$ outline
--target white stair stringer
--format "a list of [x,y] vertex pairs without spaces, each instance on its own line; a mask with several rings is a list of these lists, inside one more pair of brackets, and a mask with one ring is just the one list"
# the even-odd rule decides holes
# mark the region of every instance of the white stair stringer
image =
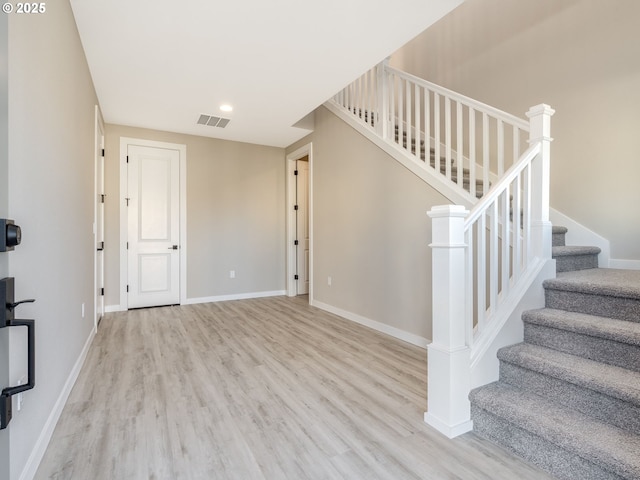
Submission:
[[437,171],[426,162],[421,161],[418,163],[415,156],[409,154],[407,150],[395,143],[380,137],[376,131],[367,125],[359,122],[355,116],[346,112],[331,101],[326,101],[323,107],[325,107],[396,160],[402,165],[439,192],[454,204],[466,206],[466,208],[470,208],[478,201],[469,192],[448,179]]

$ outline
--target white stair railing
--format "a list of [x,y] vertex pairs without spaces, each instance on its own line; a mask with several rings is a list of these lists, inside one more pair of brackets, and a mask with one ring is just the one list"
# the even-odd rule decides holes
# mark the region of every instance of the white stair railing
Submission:
[[514,166],[507,170],[469,213],[464,206],[448,205],[435,207],[428,213],[432,220],[433,331],[432,342],[428,348],[428,409],[424,420],[451,438],[472,429],[468,396],[472,382],[473,365],[487,349],[544,263],[551,258],[551,225],[549,221],[549,193],[550,119],[554,112],[546,105],[539,105],[528,112],[531,133],[530,146]]
[[385,61],[367,72],[333,97],[333,103],[345,112],[350,113],[360,123],[375,131],[387,142],[402,150],[417,163],[442,175],[475,198],[487,192],[493,180],[502,176],[520,157],[525,150],[529,127],[526,121],[460,94],[391,67]]
[[546,262],[551,259],[551,227],[549,216],[550,119],[554,112],[548,105],[533,106],[527,114],[529,122],[472,99],[391,67],[384,61],[334,96],[328,104],[332,110],[357,123],[370,138],[380,139],[413,165],[444,177],[448,189],[452,184],[459,197],[473,207],[469,212],[464,205],[446,205],[432,208],[432,271],[433,281],[432,342],[428,348],[428,409],[424,420],[451,438],[471,429],[469,395],[473,370]]

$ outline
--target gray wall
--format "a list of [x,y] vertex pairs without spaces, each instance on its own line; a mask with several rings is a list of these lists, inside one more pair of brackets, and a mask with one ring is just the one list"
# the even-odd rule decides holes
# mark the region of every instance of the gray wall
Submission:
[[544,102],[557,110],[552,122],[551,206],[610,240],[612,259],[640,260],[640,227],[638,207],[640,203],[640,137],[637,133],[640,102],[640,28],[640,3],[636,0],[537,0],[533,2],[506,0],[468,0],[393,55],[391,62],[396,67],[522,117],[529,107]]
[[[288,153],[311,141],[313,145],[313,285],[313,299],[338,308],[425,338],[431,339],[431,254],[429,246],[431,239],[431,224],[426,212],[434,205],[449,203],[445,198],[322,106],[315,113],[315,132],[286,149]],[[327,284],[328,276],[332,276],[332,287]]]
[[[11,480],[19,478],[72,371],[93,329],[93,270],[94,110],[97,100],[69,3],[65,1],[48,2],[46,15],[9,15],[9,128],[8,199],[9,213],[23,228],[23,242],[11,255],[9,273],[16,278],[16,298],[37,298],[36,304],[20,306],[20,317],[36,319],[36,388],[24,394],[23,410],[15,415],[11,425]],[[12,341],[12,375],[18,376],[25,374],[24,339]],[[81,316],[81,306],[84,302],[86,317]]]
[[[128,137],[187,145],[187,298],[196,298],[284,290],[285,286],[285,172],[284,149],[230,141],[108,124],[106,128],[105,181],[106,194],[105,253],[105,305],[114,306],[119,304],[120,273],[119,260],[119,175],[120,137]],[[229,279],[229,270],[236,270],[236,279]]]

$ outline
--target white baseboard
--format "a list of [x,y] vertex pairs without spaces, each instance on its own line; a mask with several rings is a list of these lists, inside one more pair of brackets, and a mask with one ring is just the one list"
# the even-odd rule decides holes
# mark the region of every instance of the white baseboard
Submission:
[[362,325],[419,347],[426,349],[427,344],[431,342],[429,339],[416,335],[380,322],[355,314],[316,300],[310,302],[312,306],[316,307]]
[[126,309],[124,309],[119,305],[107,305],[109,306],[105,306],[105,313],[109,313],[116,312],[124,311]]
[[622,269],[636,270],[640,270],[640,260],[636,260],[614,259],[610,259],[609,264],[609,268]]
[[282,296],[286,295],[286,290],[278,290],[276,291],[267,291],[246,293],[225,295],[194,298],[189,298],[184,301],[183,305],[206,303],[211,303],[223,301],[270,297],[275,296]]
[[32,480],[35,476],[41,461],[45,453],[67,400],[83,366],[89,350],[96,333],[95,329],[91,329],[90,334],[78,358],[75,363],[55,404],[42,430],[19,478],[21,480]]
[[450,439],[452,439],[460,435],[473,430],[473,420],[468,420],[452,427],[438,418],[428,412],[425,412],[424,417],[425,424],[426,423]]

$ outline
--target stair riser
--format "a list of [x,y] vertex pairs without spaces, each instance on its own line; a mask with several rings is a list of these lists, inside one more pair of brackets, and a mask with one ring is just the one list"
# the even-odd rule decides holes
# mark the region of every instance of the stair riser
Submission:
[[535,394],[542,394],[548,399],[574,409],[592,417],[640,435],[640,406],[610,396],[572,383],[531,370],[522,366],[501,362],[500,367],[500,381],[507,383]]
[[552,235],[552,246],[564,246],[566,245],[565,238],[566,234],[562,233],[562,234],[555,233],[553,234]]
[[525,322],[524,327],[524,342],[545,347],[592,360],[640,372],[640,347],[578,333]]
[[490,412],[472,404],[470,413],[474,423],[474,431],[481,436],[490,440],[562,480],[622,480],[623,477],[602,469],[597,465],[570,452],[528,431],[521,428]]
[[572,271],[596,268],[598,268],[598,254],[590,254],[588,255],[575,255],[554,257],[556,261],[556,270],[558,273]]
[[598,295],[547,288],[545,290],[545,304],[547,308],[551,308],[568,311],[588,314],[635,322],[640,322],[640,301],[632,299],[615,297],[604,295]]

